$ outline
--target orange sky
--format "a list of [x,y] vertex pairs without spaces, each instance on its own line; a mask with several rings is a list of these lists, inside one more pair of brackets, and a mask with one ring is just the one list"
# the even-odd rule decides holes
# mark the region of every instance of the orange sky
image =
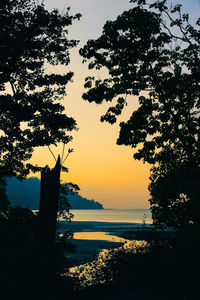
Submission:
[[[82,59],[78,54],[78,49],[90,38],[97,38],[101,33],[102,27],[107,19],[115,20],[116,16],[125,10],[132,7],[128,0],[65,0],[47,0],[44,2],[50,10],[54,7],[61,9],[65,7],[70,6],[73,13],[79,12],[83,14],[81,21],[75,22],[70,29],[70,36],[81,41],[77,49],[72,51],[71,60],[71,64],[64,71],[66,72],[70,70],[75,73],[74,82],[67,86],[67,95],[63,100],[63,104],[66,108],[67,115],[74,117],[78,123],[79,131],[73,134],[74,140],[67,145],[75,150],[66,161],[65,166],[69,168],[69,173],[62,173],[62,180],[66,182],[70,181],[79,185],[81,189],[80,195],[98,201],[106,208],[149,208],[148,200],[149,196],[148,187],[150,166],[134,160],[133,157],[133,149],[127,147],[115,145],[119,130],[118,124],[112,125],[100,122],[100,116],[106,112],[107,104],[101,105],[91,104],[82,100],[84,78],[94,71],[87,71],[87,65],[81,63]],[[47,164],[52,167],[54,164],[54,160],[47,148],[45,147],[35,150],[32,160],[36,164],[43,166]],[[133,97],[129,99],[129,105],[119,121],[127,120],[134,108],[137,108],[137,98]],[[62,154],[62,145],[57,147],[51,146],[55,155]],[[185,0],[186,5],[192,2],[194,11],[198,0],[189,1]],[[100,72],[96,76],[104,76]],[[63,72],[63,67],[59,70]]]

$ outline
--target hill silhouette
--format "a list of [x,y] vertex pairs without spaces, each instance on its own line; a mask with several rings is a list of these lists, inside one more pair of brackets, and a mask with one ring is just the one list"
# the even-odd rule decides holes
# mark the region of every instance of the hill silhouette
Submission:
[[[10,205],[13,206],[19,205],[25,208],[28,208],[32,210],[38,210],[39,208],[40,190],[40,180],[34,176],[23,181],[20,181],[15,178],[9,178],[6,180],[7,184],[7,195],[10,202]],[[103,209],[103,205],[96,201],[85,198],[77,194],[73,195],[68,195],[70,206],[71,204],[71,209]]]

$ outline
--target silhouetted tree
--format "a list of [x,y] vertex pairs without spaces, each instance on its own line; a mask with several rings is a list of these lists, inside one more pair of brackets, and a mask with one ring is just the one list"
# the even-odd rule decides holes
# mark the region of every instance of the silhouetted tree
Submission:
[[78,185],[70,182],[68,183],[60,184],[59,198],[58,205],[58,220],[63,219],[70,222],[74,215],[70,212],[70,208],[71,208],[69,201],[69,197],[67,196],[77,194],[80,189]]
[[[103,28],[102,36],[95,40],[89,40],[85,46],[79,52],[84,58],[83,62],[89,61],[89,69],[97,69],[106,68],[110,75],[102,80],[90,76],[85,79],[85,87],[89,90],[83,94],[83,99],[100,104],[104,101],[116,101],[115,105],[109,108],[106,114],[101,117],[101,122],[106,121],[112,124],[116,122],[117,116],[121,114],[128,101],[134,100],[133,96],[138,96],[138,108],[134,110],[129,120],[120,124],[120,132],[117,144],[130,146],[135,149],[134,158],[153,164],[150,188],[152,198],[150,202],[153,213],[153,217],[157,222],[166,223],[166,218],[162,219],[161,215],[173,212],[176,216],[183,207],[182,203],[189,202],[187,206],[193,206],[193,212],[198,209],[195,214],[200,216],[200,206],[196,191],[192,192],[191,181],[199,182],[200,162],[200,129],[199,125],[200,117],[200,64],[199,47],[200,33],[198,27],[200,23],[199,18],[194,26],[189,23],[189,14],[181,12],[181,5],[177,5],[168,7],[165,0],[149,4],[144,0],[132,0],[134,7],[118,16],[115,21],[107,21]],[[164,180],[168,183],[168,189],[165,188],[165,195],[157,192]],[[174,189],[178,180],[179,187],[171,199],[170,196],[171,186],[172,180]],[[179,201],[180,209],[176,211],[175,201]],[[194,218],[189,218],[188,222],[194,223]],[[162,214],[157,215],[162,207]],[[187,169],[191,175],[188,179]],[[175,217],[173,224],[177,223]],[[188,186],[183,188],[184,184]]]
[[153,167],[151,171],[151,181],[149,187],[151,195],[150,201],[153,220],[155,225],[169,226],[181,229],[183,229],[187,226],[195,225],[199,226],[200,206],[199,195],[200,175],[200,171],[199,167],[189,163],[184,163],[180,165],[176,165],[176,160],[173,165],[169,167],[165,168],[165,163],[161,164],[157,167]]
[[77,45],[78,41],[68,39],[68,28],[74,20],[81,18],[79,13],[71,17],[68,7],[64,13],[61,13],[56,9],[50,12],[41,4],[36,1],[20,0],[1,0],[0,5],[0,117],[0,152],[1,158],[0,162],[1,174],[11,175],[26,176],[32,166],[24,163],[31,158],[34,147],[55,144],[59,142],[68,143],[72,138],[67,132],[77,128],[75,120],[64,113],[64,106],[60,104],[58,100],[61,100],[66,93],[65,88],[67,83],[72,80],[73,73],[70,71],[61,74],[60,70],[56,66],[62,65],[67,67],[70,61],[69,50]]
[[60,185],[60,173],[61,169],[60,156],[59,156],[56,163],[55,168],[51,169],[47,166],[42,170],[41,174],[41,178],[40,201],[39,213],[40,221],[40,235],[42,242],[46,242],[51,244],[54,240],[56,233],[56,225],[58,210],[59,189]]
[[9,202],[8,198],[6,194],[6,183],[4,179],[5,178],[0,178],[0,219],[5,217],[5,215],[7,212],[9,204]]

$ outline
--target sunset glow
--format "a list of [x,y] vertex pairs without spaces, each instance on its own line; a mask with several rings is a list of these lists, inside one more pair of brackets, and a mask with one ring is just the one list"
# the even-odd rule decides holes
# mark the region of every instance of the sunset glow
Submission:
[[[65,166],[69,168],[69,173],[63,173],[61,177],[64,183],[70,181],[79,185],[81,189],[80,195],[101,202],[105,208],[149,208],[148,198],[149,198],[148,186],[150,165],[134,160],[133,157],[134,150],[130,148],[116,145],[119,131],[119,122],[123,120],[126,121],[137,104],[137,98],[131,96],[125,112],[119,119],[116,125],[111,125],[100,122],[100,118],[106,111],[108,104],[99,105],[82,100],[83,86],[85,77],[92,74],[93,71],[88,71],[87,64],[82,64],[82,59],[78,53],[79,48],[90,38],[97,38],[101,33],[104,23],[109,19],[113,20],[122,12],[132,7],[132,4],[125,0],[109,1],[104,0],[100,2],[91,0],[83,1],[79,0],[71,1],[57,0],[59,1],[46,0],[45,5],[50,9],[56,7],[61,10],[70,5],[72,13],[80,12],[82,16],[81,20],[74,22],[70,29],[69,33],[70,37],[81,40],[79,46],[71,53],[71,62],[66,71],[70,70],[74,72],[73,82],[67,86],[67,95],[62,102],[66,108],[66,112],[76,120],[79,128],[79,132],[72,132],[73,137],[73,141],[67,145],[68,149],[73,147],[74,151],[65,162]],[[42,166],[48,165],[53,167],[55,161],[46,146],[45,148],[36,149],[31,161]],[[195,8],[198,4],[199,1],[183,1],[187,10],[196,18],[197,12]],[[55,147],[50,147],[56,156],[62,153],[62,145]],[[99,72],[98,75],[103,76],[103,72]],[[61,72],[65,71],[62,66]],[[191,9],[191,2],[194,4]]]

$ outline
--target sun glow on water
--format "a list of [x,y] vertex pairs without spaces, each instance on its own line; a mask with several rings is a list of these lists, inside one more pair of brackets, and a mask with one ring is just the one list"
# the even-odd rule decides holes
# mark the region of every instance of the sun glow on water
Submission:
[[112,242],[116,243],[123,243],[128,242],[128,240],[120,237],[115,236],[105,232],[75,232],[73,236],[74,239],[89,240],[99,240]]
[[[78,289],[95,284],[99,284],[105,283],[108,279],[110,282],[113,280],[112,267],[110,270],[109,266],[110,262],[112,263],[113,258],[115,258],[119,255],[121,250],[124,254],[136,253],[138,249],[144,249],[148,242],[142,241],[132,240],[132,241],[124,239],[123,245],[119,248],[107,249],[102,250],[99,254],[96,260],[94,260],[88,263],[70,268],[68,274],[63,274],[68,276],[77,280],[77,287]],[[107,233],[100,233],[103,238]],[[105,269],[107,270],[105,273]]]

